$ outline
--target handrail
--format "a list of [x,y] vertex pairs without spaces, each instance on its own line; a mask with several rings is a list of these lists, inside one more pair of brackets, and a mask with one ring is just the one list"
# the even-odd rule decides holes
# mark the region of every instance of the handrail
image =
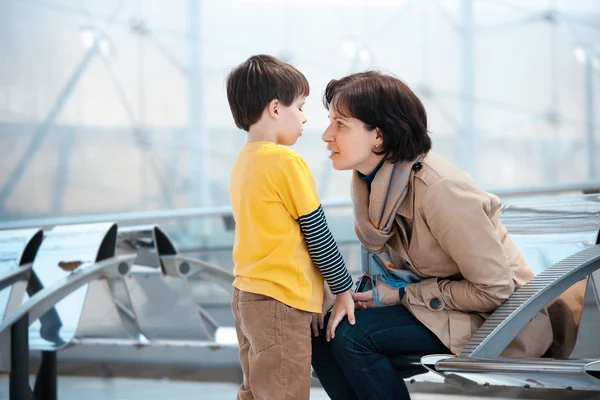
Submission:
[[162,256],[161,259],[165,268],[165,274],[170,276],[190,278],[198,276],[202,279],[208,278],[219,285],[228,292],[233,293],[233,289],[232,284],[235,278],[232,272],[218,267],[204,261],[177,254],[179,255],[170,255]]
[[521,287],[488,318],[473,336],[462,351],[461,356],[480,358],[490,358],[499,357],[502,352],[536,314],[555,298],[575,283],[589,275],[600,268],[600,245],[596,245],[569,256],[545,270]]
[[[231,215],[231,207],[227,205],[218,206],[167,210],[85,215],[16,220],[0,222],[0,230],[36,227],[46,228],[61,225],[68,225],[114,221],[118,221],[120,224],[139,223],[145,221],[154,221],[186,218],[211,217],[225,217]],[[592,181],[550,185],[545,185],[509,188],[486,188],[487,192],[493,193],[502,198],[543,195],[576,192],[586,193],[595,192],[600,192],[600,180]],[[326,209],[351,207],[351,200],[347,198],[323,200],[322,204]]]
[[0,275],[0,292],[7,287],[12,286],[16,282],[23,280],[27,280],[32,271],[32,265],[27,266],[23,266],[18,268],[15,268],[3,275]]
[[10,334],[10,328],[22,318],[27,315],[29,325],[38,319],[54,306],[61,300],[79,288],[102,276],[125,275],[129,272],[131,263],[132,263],[136,255],[126,255],[122,256],[109,258],[99,262],[80,267],[75,271],[64,278],[59,280],[52,285],[45,288],[38,292],[15,311],[5,318],[0,324],[0,366],[4,371],[9,363],[10,357],[10,341],[8,338]]

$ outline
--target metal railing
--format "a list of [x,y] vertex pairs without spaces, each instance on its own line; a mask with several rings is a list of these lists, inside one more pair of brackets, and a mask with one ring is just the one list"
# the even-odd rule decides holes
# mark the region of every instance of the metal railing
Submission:
[[[209,217],[231,217],[231,207],[227,205],[206,207],[148,211],[98,214],[17,220],[0,222],[0,230],[10,229],[37,228],[49,228],[60,225],[70,225],[117,221],[122,225],[140,223],[147,221],[157,222],[163,220],[168,220]],[[600,180],[592,181],[550,185],[533,186],[510,188],[483,188],[488,192],[493,193],[502,198],[509,198],[546,195],[553,195],[571,193],[600,193]],[[349,198],[323,200],[323,208],[331,209],[338,208],[349,208],[352,204]]]

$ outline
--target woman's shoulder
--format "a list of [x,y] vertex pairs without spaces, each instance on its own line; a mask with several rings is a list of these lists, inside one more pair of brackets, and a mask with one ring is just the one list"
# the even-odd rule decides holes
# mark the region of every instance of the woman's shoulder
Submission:
[[498,197],[479,188],[470,175],[439,155],[430,152],[421,160],[422,168],[414,174],[417,179],[414,186],[415,194],[415,201],[422,207],[427,204],[432,205],[438,205],[447,208],[453,206],[459,207],[465,205],[468,200],[488,205],[495,210],[501,206],[501,202]]
[[415,173],[415,177],[422,181],[427,187],[432,185],[439,181],[460,183],[475,186],[475,183],[470,175],[443,157],[433,152],[430,152],[421,160],[422,168]]

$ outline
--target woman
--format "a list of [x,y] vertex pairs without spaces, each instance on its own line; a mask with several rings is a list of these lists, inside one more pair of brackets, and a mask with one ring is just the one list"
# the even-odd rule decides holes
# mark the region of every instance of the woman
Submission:
[[[330,124],[321,137],[327,144],[334,170],[353,170],[352,191],[355,231],[366,252],[367,267],[374,289],[353,294],[357,309],[355,326],[343,320],[336,329],[336,320],[324,332],[322,319],[319,332],[313,324],[313,368],[331,399],[410,399],[403,378],[424,371],[404,368],[406,361],[428,354],[459,353],[486,318],[516,290],[534,276],[499,219],[501,202],[498,198],[479,189],[467,174],[431,151],[431,141],[428,134],[426,112],[419,98],[399,79],[377,72],[365,72],[330,81],[325,92],[324,103],[329,112]],[[539,357],[551,346],[553,332],[545,309],[535,317],[504,352],[502,356]],[[324,307],[332,305],[330,297]]]

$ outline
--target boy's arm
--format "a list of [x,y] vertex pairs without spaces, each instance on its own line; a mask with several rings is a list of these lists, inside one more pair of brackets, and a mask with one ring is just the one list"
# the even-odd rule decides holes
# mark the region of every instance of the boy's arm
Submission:
[[333,294],[338,294],[350,289],[353,284],[352,279],[346,267],[342,256],[327,224],[326,217],[320,204],[315,210],[298,218],[299,224],[308,246],[309,253],[316,267],[320,270],[330,289]]
[[298,156],[292,156],[276,173],[277,178],[276,185],[281,200],[294,219],[298,221],[302,232],[307,243],[309,253],[316,267],[320,270],[322,275],[328,284],[333,294],[339,294],[351,288],[353,283],[351,277],[346,268],[343,258],[327,225],[325,215],[321,207],[314,180],[310,171],[304,160]]

